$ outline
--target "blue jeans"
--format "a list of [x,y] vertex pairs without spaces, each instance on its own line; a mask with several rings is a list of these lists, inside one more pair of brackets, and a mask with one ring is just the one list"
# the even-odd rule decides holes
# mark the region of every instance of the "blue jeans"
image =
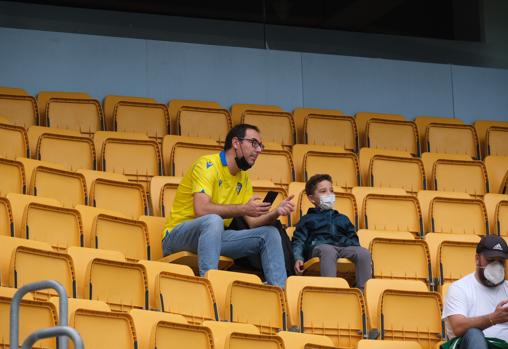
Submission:
[[460,349],[487,349],[488,347],[483,331],[477,328],[469,328],[463,336],[460,345]]
[[171,232],[166,234],[162,242],[164,255],[185,251],[198,253],[199,276],[204,276],[209,269],[217,269],[220,255],[227,256],[234,259],[251,256],[260,255],[262,267],[267,283],[284,288],[287,277],[280,235],[277,229],[272,226],[263,226],[256,228],[236,231],[232,230],[225,230],[223,218],[215,214],[209,214],[182,223],[174,227]]

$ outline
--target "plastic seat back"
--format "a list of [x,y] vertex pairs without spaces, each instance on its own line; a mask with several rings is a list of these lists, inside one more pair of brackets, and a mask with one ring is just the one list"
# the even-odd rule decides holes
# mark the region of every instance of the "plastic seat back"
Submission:
[[178,135],[186,136],[206,138],[215,140],[219,142],[224,142],[227,134],[232,125],[231,117],[226,109],[183,106],[178,110],[176,123],[178,128],[177,131]]
[[18,161],[0,158],[0,196],[5,196],[9,193],[25,194],[26,190],[26,183],[24,167],[22,163]]
[[79,131],[82,135],[86,135],[90,137],[96,132],[104,129],[103,123],[104,123],[101,105],[97,100],[90,99],[60,98],[50,98],[47,103],[46,110],[47,126],[64,129],[69,129]]
[[9,93],[4,93],[8,91],[0,91],[0,110],[2,110],[2,117],[5,117],[8,121],[14,125],[20,126],[26,129],[33,125],[37,125],[39,122],[39,118],[36,101],[34,97],[25,95],[17,95]]
[[390,187],[401,188],[410,193],[414,194],[420,190],[426,189],[426,182],[424,168],[423,164],[420,159],[416,158],[395,157],[380,155],[376,155],[370,160],[369,171],[369,185],[379,187]]
[[90,201],[94,207],[97,207],[121,212],[131,219],[138,219],[139,216],[148,214],[147,200],[143,185],[135,183],[115,181],[101,178],[97,178],[92,184],[90,195]]
[[427,126],[425,136],[426,150],[430,152],[437,153],[464,154],[476,159],[480,158],[479,144],[476,132],[473,126],[469,125],[446,124],[432,123]]
[[418,156],[420,152],[418,140],[418,132],[415,123],[411,121],[391,120],[386,120],[373,118],[367,121],[365,134],[366,138],[365,143],[367,147],[401,151],[409,152],[410,154]]
[[26,130],[22,126],[10,125],[4,123],[0,123],[0,157],[7,159],[14,160],[19,157],[25,157],[29,158],[30,154],[28,138]]
[[353,117],[349,116],[326,115],[318,114],[309,114],[304,121],[304,137],[303,142],[307,144],[313,144],[335,146],[343,147],[346,150],[356,152],[358,149],[358,136],[355,122]]
[[67,170],[74,171],[78,169],[96,170],[96,157],[94,143],[89,137],[78,137],[45,133],[40,136],[37,146],[36,157],[40,160],[54,162],[63,164]]
[[[465,192],[476,197],[482,197],[485,193],[489,192],[489,187],[487,173],[485,165],[480,161],[443,160],[437,160],[434,164],[431,180],[432,185],[431,188],[436,190],[445,191]],[[460,172],[460,176],[456,175]]]
[[130,101],[119,101],[114,108],[113,114],[114,130],[122,132],[139,132],[144,133],[150,138],[154,140],[158,143],[162,143],[162,138],[169,133],[169,114],[166,105],[162,104]]
[[488,222],[488,218],[484,202],[479,199],[469,199],[447,198],[435,197],[430,204],[429,212],[431,223],[430,231],[441,233],[468,234],[473,234],[482,236],[489,233]]

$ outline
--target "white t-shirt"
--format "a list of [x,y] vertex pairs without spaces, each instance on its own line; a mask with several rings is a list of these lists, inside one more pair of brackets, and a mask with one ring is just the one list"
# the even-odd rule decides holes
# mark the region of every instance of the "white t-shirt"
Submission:
[[[469,317],[482,316],[493,312],[498,304],[502,301],[508,299],[508,282],[506,281],[502,284],[496,287],[487,287],[480,283],[475,276],[474,272],[449,285],[443,311],[442,318],[444,321],[448,316],[460,314]],[[508,341],[508,323],[502,323],[488,328],[483,331],[486,337],[494,337]],[[451,339],[455,336],[445,320],[447,337]]]

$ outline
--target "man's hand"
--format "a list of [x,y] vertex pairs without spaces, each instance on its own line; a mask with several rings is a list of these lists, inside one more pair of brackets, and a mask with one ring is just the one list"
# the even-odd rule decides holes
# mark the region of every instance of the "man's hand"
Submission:
[[243,205],[244,207],[244,211],[246,216],[253,217],[258,217],[263,215],[269,212],[271,205],[271,203],[260,202],[260,203],[256,202],[260,200],[259,196],[254,195],[251,198],[247,203]]
[[504,300],[497,305],[495,311],[489,315],[489,320],[494,324],[498,324],[508,322],[508,300]]
[[281,202],[277,208],[277,214],[280,216],[284,215],[288,215],[295,210],[295,206],[293,202],[291,201],[294,197],[294,195],[291,195],[285,199]]
[[300,275],[302,274],[304,270],[303,267],[304,263],[303,260],[297,260],[295,263],[294,267],[295,273]]

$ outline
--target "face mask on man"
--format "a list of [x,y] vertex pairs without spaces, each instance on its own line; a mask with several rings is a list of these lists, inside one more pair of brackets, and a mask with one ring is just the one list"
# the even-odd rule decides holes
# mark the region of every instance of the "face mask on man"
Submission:
[[334,208],[335,200],[335,195],[331,194],[332,195],[323,195],[319,197],[320,202],[319,203],[319,207],[323,210],[329,210]]
[[[243,153],[243,148],[242,151],[242,155],[239,159],[237,152],[237,148],[235,146],[235,161],[237,166],[240,170],[245,171],[251,168],[252,166],[253,165],[249,164],[245,157],[245,156]],[[241,144],[240,147],[241,149]]]
[[505,268],[503,264],[499,261],[495,261],[490,263],[484,267],[480,267],[479,274],[480,280],[482,284],[488,287],[495,287],[499,285],[504,282],[505,278]]

